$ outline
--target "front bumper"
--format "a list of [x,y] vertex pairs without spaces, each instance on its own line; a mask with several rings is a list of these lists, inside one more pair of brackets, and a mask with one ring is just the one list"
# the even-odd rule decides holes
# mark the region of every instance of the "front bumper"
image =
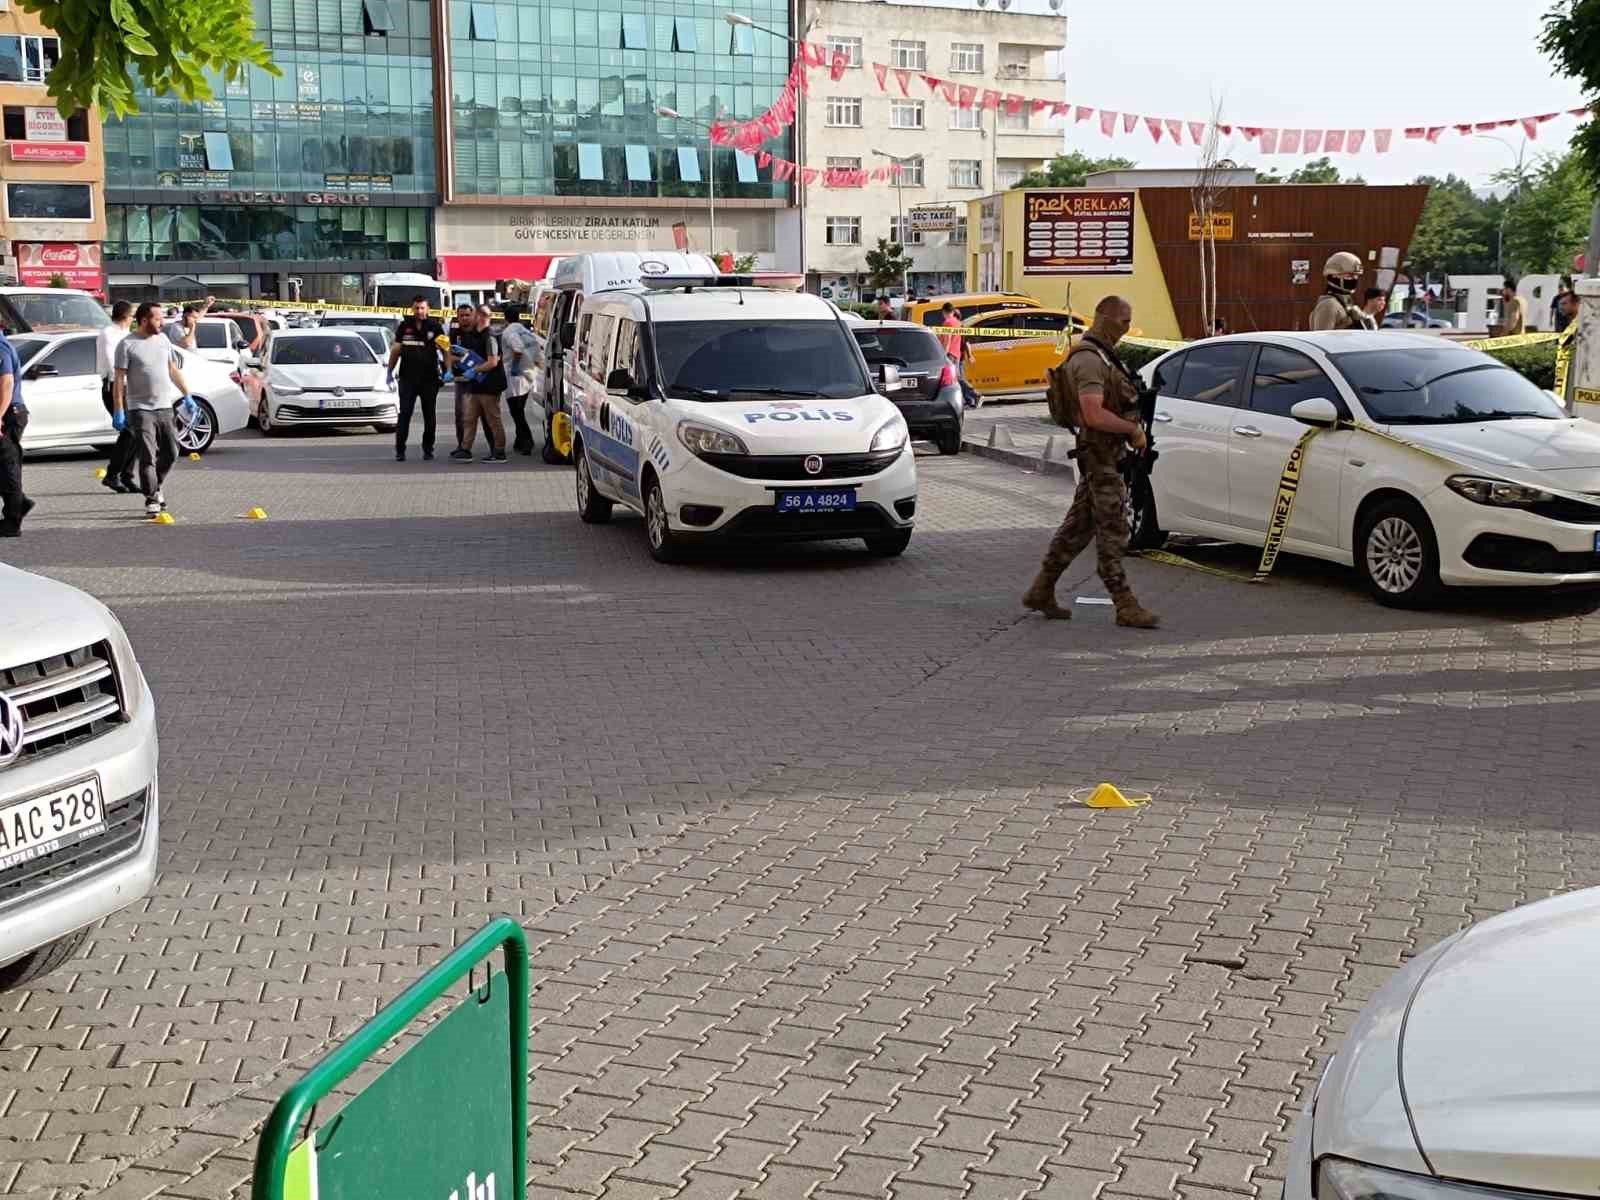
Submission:
[[158,750],[154,702],[141,673],[136,674],[139,697],[132,720],[90,741],[16,765],[0,773],[0,805],[61,786],[90,774],[98,774],[107,809],[107,831],[75,846],[0,872],[0,966],[133,904],[150,890],[155,877],[159,838],[158,801]]
[[1455,586],[1538,587],[1600,583],[1600,522],[1580,523],[1554,519],[1523,509],[1476,504],[1443,487],[1427,498],[1435,526],[1442,582]]
[[[886,468],[871,476],[816,479],[773,480],[738,477],[694,458],[662,479],[671,530],[686,537],[770,541],[801,541],[864,537],[912,527],[918,487],[914,451],[908,441],[898,457]],[[846,487],[855,489],[856,506],[853,511],[806,514],[779,514],[775,507],[777,491]],[[712,509],[718,514],[707,520]],[[685,520],[685,510],[693,520]]]
[[317,425],[344,426],[376,423],[391,423],[398,420],[398,402],[392,393],[385,393],[358,408],[332,409],[320,409],[311,401],[286,399],[274,401],[271,411],[271,419],[274,425]]

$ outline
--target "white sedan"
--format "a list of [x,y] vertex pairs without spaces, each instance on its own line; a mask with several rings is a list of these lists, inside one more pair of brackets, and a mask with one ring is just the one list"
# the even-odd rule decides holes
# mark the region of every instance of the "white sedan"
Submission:
[[1367,1004],[1320,1080],[1296,1125],[1286,1170],[1283,1200],[1524,1200],[1543,1196],[1600,1196],[1600,1154],[1592,1132],[1600,1094],[1600,1030],[1594,1019],[1594,958],[1600,945],[1600,889],[1588,888],[1495,916],[1419,954],[1392,976]]
[[273,331],[260,356],[245,357],[244,381],[258,427],[268,437],[292,427],[372,425],[381,432],[394,431],[398,418],[398,394],[386,380],[386,369],[358,330],[335,328],[311,328]]
[[[11,338],[23,368],[23,394],[30,418],[23,439],[24,450],[94,448],[109,448],[118,438],[103,402],[101,379],[97,372],[95,331],[23,334]],[[192,413],[181,403],[175,406],[178,445],[183,452],[206,453],[218,436],[247,427],[250,412],[237,373],[188,351],[178,350],[180,366],[197,402]]]
[[1486,354],[1433,337],[1392,332],[1349,331],[1252,335],[1209,339],[1164,356],[1144,369],[1157,397],[1154,428],[1159,458],[1148,489],[1136,488],[1130,519],[1131,543],[1140,549],[1160,546],[1168,531],[1205,535],[1252,545],[1265,543],[1286,461],[1307,429],[1321,429],[1308,443],[1283,550],[1354,566],[1376,600],[1401,607],[1427,604],[1443,586],[1600,585],[1600,426],[1567,417],[1549,395]]

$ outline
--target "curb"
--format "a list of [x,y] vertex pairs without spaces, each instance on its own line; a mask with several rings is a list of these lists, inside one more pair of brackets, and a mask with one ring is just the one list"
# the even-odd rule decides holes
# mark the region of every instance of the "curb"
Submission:
[[963,453],[968,453],[1006,463],[1043,474],[1061,474],[1075,479],[1075,471],[1070,462],[1059,462],[1045,459],[1040,456],[1012,448],[992,447],[975,438],[968,437],[963,439]]

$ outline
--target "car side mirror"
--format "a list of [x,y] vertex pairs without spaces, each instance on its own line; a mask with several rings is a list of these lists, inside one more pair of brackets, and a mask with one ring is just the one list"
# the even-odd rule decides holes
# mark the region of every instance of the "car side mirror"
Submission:
[[59,376],[60,372],[56,366],[47,363],[37,365],[27,372],[27,379],[34,379]]
[[1290,410],[1290,416],[1301,423],[1318,428],[1330,428],[1338,423],[1338,409],[1333,401],[1323,398],[1311,398],[1296,403]]
[[878,390],[884,394],[901,389],[901,375],[899,367],[892,364],[883,364],[880,368],[880,378]]
[[625,368],[616,368],[611,371],[607,379],[607,391],[612,395],[632,400],[642,400],[647,398],[647,389],[634,379],[631,371]]

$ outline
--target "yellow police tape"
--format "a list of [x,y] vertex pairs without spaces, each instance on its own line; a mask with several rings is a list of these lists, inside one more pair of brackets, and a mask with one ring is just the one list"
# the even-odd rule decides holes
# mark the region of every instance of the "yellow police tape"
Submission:
[[401,316],[409,314],[410,309],[370,305],[358,305],[331,303],[319,303],[250,297],[241,299],[218,297],[215,307],[226,311],[234,305],[248,306],[252,309],[261,309],[286,311],[329,312],[359,312]]
[[1162,564],[1184,567],[1213,575],[1245,582],[1252,582],[1252,576],[1248,573],[1215,566],[1195,561],[1167,550],[1147,549],[1135,552],[1137,557]]

